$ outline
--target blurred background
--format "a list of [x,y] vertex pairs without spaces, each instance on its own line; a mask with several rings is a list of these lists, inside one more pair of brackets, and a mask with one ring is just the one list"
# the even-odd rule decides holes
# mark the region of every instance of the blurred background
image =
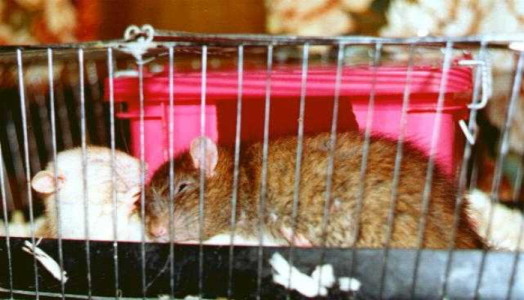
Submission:
[[152,1],[131,0],[0,0],[0,42],[4,44],[29,44],[83,41],[87,40],[120,38],[128,24],[151,24],[156,28],[181,31],[215,33],[260,33],[322,36],[352,34],[359,34],[402,37],[432,35],[462,36],[484,33],[519,33],[524,27],[524,1],[520,0],[320,0],[159,0]]
[[25,44],[120,38],[128,24],[150,24],[157,28],[195,32],[238,33],[292,33],[296,34],[325,35],[354,33],[377,34],[380,27],[385,23],[384,17],[389,0],[334,0],[293,1],[285,0],[157,0],[153,1],[131,0],[0,0],[1,23],[0,28],[0,38],[2,43],[15,44]]

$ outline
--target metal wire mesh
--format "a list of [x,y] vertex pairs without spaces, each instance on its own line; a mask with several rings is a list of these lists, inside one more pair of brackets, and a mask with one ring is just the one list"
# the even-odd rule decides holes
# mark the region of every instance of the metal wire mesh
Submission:
[[[475,154],[478,142],[484,138],[476,123],[486,109],[481,104],[491,89],[487,75],[488,53],[501,53],[516,61],[512,68],[513,80],[499,141],[488,141],[499,145],[491,186],[486,241],[492,236],[493,205],[499,204],[505,161],[510,149],[510,135],[519,106],[524,57],[517,43],[521,39],[504,35],[457,38],[435,37],[396,39],[365,37],[320,38],[248,35],[199,35],[134,29],[127,33],[126,40],[94,43],[0,48],[0,64],[15,75],[10,84],[6,79],[0,114],[0,185],[2,200],[3,235],[0,254],[7,267],[0,272],[0,292],[11,298],[22,296],[74,298],[109,297],[154,297],[165,293],[171,298],[192,294],[202,297],[254,298],[307,297],[292,281],[297,279],[290,275],[278,286],[272,261],[277,253],[285,254],[287,274],[314,271],[315,267],[331,264],[339,277],[361,280],[361,288],[344,289],[341,281],[328,287],[329,297],[412,298],[470,297],[521,298],[524,272],[518,247],[507,252],[496,252],[494,247],[471,250],[457,250],[456,239],[467,193],[475,188]],[[120,192],[117,188],[120,174],[127,171],[119,162],[119,150],[134,154],[140,161],[139,188],[143,191],[148,190],[150,175],[145,163],[152,148],[166,146],[162,155],[168,161],[166,194],[173,200],[179,192],[177,162],[168,159],[176,156],[178,108],[189,103],[197,106],[199,136],[209,136],[210,108],[220,101],[208,95],[214,87],[211,78],[217,72],[230,72],[235,92],[232,102],[231,177],[231,190],[223,201],[228,216],[225,248],[206,245],[209,219],[217,215],[206,192],[210,185],[206,170],[209,145],[199,148],[200,161],[205,162],[198,175],[198,228],[191,228],[199,237],[194,245],[180,245],[177,216],[179,203],[168,201],[168,244],[154,243],[147,222],[146,193],[140,193],[136,206],[141,225],[139,239],[130,244],[119,238]],[[449,175],[457,186],[449,200],[453,205],[450,238],[444,250],[424,249],[434,183],[443,127],[450,92],[446,89],[454,78],[450,71],[458,65],[457,61],[473,61],[469,107],[464,134],[473,139],[458,148],[459,162]],[[412,156],[409,145],[411,104],[416,102],[415,71],[429,59],[429,67],[440,69],[427,155],[421,195],[418,227],[412,230],[418,241],[414,249],[400,250],[392,246],[401,180],[403,163]],[[361,221],[368,190],[368,179],[376,170],[369,168],[374,138],[373,124],[389,121],[376,118],[384,99],[378,72],[393,63],[403,66],[399,126],[392,161],[391,186],[386,194],[389,206],[385,208],[382,247],[370,250],[355,246],[362,232]],[[340,162],[339,135],[348,116],[345,104],[349,98],[342,91],[350,76],[345,70],[352,67],[369,69],[370,80],[364,121],[360,124],[362,145],[358,155],[357,189],[354,213],[347,216],[356,220],[351,247],[329,247],[327,243],[335,194],[334,187],[340,178],[334,175]],[[269,184],[274,126],[280,98],[274,94],[280,80],[275,74],[290,65],[299,79],[295,126],[293,130],[293,183],[287,187],[291,194],[289,244],[276,248],[265,245],[268,211],[275,213],[267,201],[277,196]],[[307,117],[319,113],[310,109],[310,87],[315,78],[311,70],[319,67],[331,70],[330,93],[323,100],[331,104],[324,131],[328,136],[325,149],[326,159],[321,177],[321,243],[312,247],[296,244],[303,207],[304,180],[311,180],[311,175],[303,172],[303,162],[309,151]],[[51,162],[57,162],[61,151],[80,146],[81,192],[84,216],[71,216],[61,203],[65,194],[55,193],[56,237],[39,242],[37,216],[48,213],[41,203],[35,203],[31,185],[32,177]],[[236,243],[245,221],[245,212],[240,209],[246,200],[244,176],[245,148],[250,145],[248,124],[256,118],[246,105],[251,101],[249,75],[258,70],[261,105],[255,113],[261,119],[258,180],[254,185],[253,214],[256,218],[252,247],[244,247]],[[105,146],[110,152],[109,164],[111,188],[107,207],[113,219],[112,228],[96,227],[95,203],[89,198],[101,187],[90,183],[95,164],[88,149],[92,145]],[[162,102],[163,115],[150,117],[149,78],[164,75],[167,101]],[[34,254],[43,249],[56,260],[57,269],[71,272],[67,277],[62,271],[49,280],[49,268],[35,255],[29,256],[20,250],[27,239]],[[198,75],[199,93],[190,103],[180,100],[180,76]],[[132,104],[121,101],[117,81],[130,76],[136,78],[137,101]],[[29,217],[29,229],[25,237],[17,237],[8,221],[15,210],[24,210]],[[83,240],[74,242],[62,235],[69,217],[83,220]],[[165,140],[151,145],[146,128],[156,117],[164,120]],[[318,277],[311,277],[318,296],[325,285],[326,269],[321,269]],[[136,108],[137,135],[132,134],[134,125],[122,117],[131,108]],[[522,169],[520,164],[512,192],[515,201],[520,195]],[[90,238],[97,231],[111,232],[111,238],[104,243]],[[56,166],[51,178],[57,186],[62,176]],[[519,232],[516,246],[520,244],[523,223],[512,224]],[[501,277],[493,273],[503,264],[507,264]],[[453,123],[458,136],[462,135],[458,123]],[[30,71],[45,70],[30,77]],[[22,275],[18,270],[30,271]]]

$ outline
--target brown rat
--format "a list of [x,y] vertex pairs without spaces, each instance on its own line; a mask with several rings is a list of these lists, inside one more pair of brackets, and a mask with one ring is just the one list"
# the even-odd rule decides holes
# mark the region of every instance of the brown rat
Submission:
[[[375,137],[371,138],[364,184],[363,202],[360,219],[357,215],[357,202],[359,191],[363,136],[355,131],[337,134],[329,214],[324,245],[336,247],[383,247],[385,244],[397,145],[396,141]],[[267,194],[263,219],[264,233],[278,240],[284,239],[297,245],[323,246],[322,226],[330,143],[330,135],[325,133],[304,138],[301,170],[300,193],[295,236],[301,240],[291,239],[292,215],[297,137],[290,137],[277,139],[269,142],[269,153],[267,163]],[[198,138],[193,141],[190,150],[179,155],[174,160],[174,186],[175,190],[173,219],[176,241],[199,240],[199,185],[200,167],[205,171],[205,216],[202,240],[230,232],[231,204],[233,177],[233,150],[227,147],[218,147],[208,138]],[[413,248],[418,246],[418,229],[422,214],[422,201],[426,175],[427,156],[406,143],[401,167],[394,224],[390,247]],[[254,238],[258,236],[258,206],[260,194],[263,143],[243,144],[240,152],[238,201],[236,210],[238,235]],[[450,245],[455,197],[455,190],[451,181],[436,168],[433,176],[426,227],[422,248],[445,248]],[[148,230],[157,240],[165,241],[169,231],[169,161],[153,174],[150,184],[146,188],[146,219]],[[479,248],[484,246],[481,239],[474,230],[465,212],[465,204],[460,209],[460,222],[457,233],[456,244],[457,248]],[[201,156],[201,144],[206,146],[206,157]]]
[[[75,148],[58,153],[56,161],[49,163],[45,170],[39,172],[32,178],[32,186],[35,191],[42,195],[45,203],[45,222],[37,231],[37,236],[52,238],[58,238],[58,226],[61,225],[61,236],[65,239],[85,239],[85,217],[83,171],[83,153],[82,148]],[[89,146],[86,149],[86,182],[87,190],[89,238],[93,240],[114,240],[113,228],[114,220],[113,207],[112,158],[111,149],[103,147]],[[115,185],[117,204],[117,240],[141,240],[142,223],[136,211],[135,203],[139,200],[141,190],[140,185],[140,161],[133,157],[121,151],[115,150]],[[56,207],[57,199],[60,210],[60,223],[58,219]],[[55,182],[55,168],[57,175]]]

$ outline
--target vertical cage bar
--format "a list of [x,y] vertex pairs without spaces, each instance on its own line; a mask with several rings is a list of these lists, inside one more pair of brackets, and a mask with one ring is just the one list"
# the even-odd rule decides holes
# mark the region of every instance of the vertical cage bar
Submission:
[[271,44],[267,46],[266,68],[264,110],[263,140],[262,155],[261,182],[260,183],[260,196],[258,204],[258,231],[259,245],[257,253],[257,299],[260,299],[262,284],[263,256],[263,234],[264,225],[265,205],[267,194],[267,165],[269,150],[269,127],[271,103],[271,76],[273,65],[273,56],[274,46]]
[[[521,251],[519,251],[520,245],[522,242],[524,231],[524,218],[520,218],[519,230],[518,239],[516,245],[516,250],[514,251],[514,255],[511,273],[508,282],[508,288],[506,296],[506,299],[511,299],[513,291],[513,287],[517,276],[517,271],[519,266]],[[514,183],[515,189],[513,195],[513,202],[519,201],[519,198],[522,187],[522,183],[524,172],[522,165],[524,162],[524,156],[521,156],[520,163],[518,170],[518,174],[517,175]]]
[[[48,78],[50,109],[51,132],[52,154],[52,159],[55,163],[54,174],[54,182],[58,182],[57,154],[57,144],[56,121],[55,99],[54,90],[54,60],[53,49],[49,48],[47,49],[48,63]],[[62,234],[62,222],[60,200],[60,193],[58,190],[55,194],[55,206],[57,222],[57,236],[59,261],[60,269],[63,270],[63,257]],[[65,287],[63,273],[60,271],[61,287],[62,299],[65,299]]]
[[411,44],[409,48],[409,56],[406,75],[406,82],[404,87],[399,130],[393,176],[390,198],[390,205],[387,220],[387,229],[385,239],[385,243],[384,254],[380,274],[380,281],[379,294],[382,299],[384,296],[384,286],[386,282],[386,274],[389,258],[389,253],[393,232],[394,222],[396,214],[398,195],[398,189],[400,178],[400,174],[402,163],[405,137],[407,125],[407,111],[410,103],[412,76],[416,44]]
[[[28,131],[26,109],[26,101],[23,66],[22,50],[17,48],[17,64],[19,87],[19,93],[23,132],[24,150],[25,172],[25,179],[27,191],[27,197],[29,206],[30,226],[32,250],[34,254],[36,246],[35,237],[34,209],[31,188],[31,172],[29,154]],[[36,257],[33,256],[34,279],[35,283],[35,294],[36,298],[39,298],[38,268],[37,266]]]
[[[16,191],[20,191],[18,195],[20,196],[21,200],[21,206],[25,207],[25,206],[29,205],[28,201],[27,194],[22,192],[25,188],[23,183],[25,182],[25,178],[23,157],[22,150],[20,149],[17,135],[13,112],[9,111],[6,115],[6,128],[7,140],[10,153],[15,174],[16,182]],[[7,186],[9,189],[9,181]]]
[[[74,75],[69,75],[68,77],[70,85],[72,89],[72,96],[74,100],[75,106],[75,114],[76,120],[81,120],[82,116],[82,96],[80,91],[81,87],[76,88],[76,84],[80,85],[80,78],[76,79]],[[87,143],[91,143],[91,131],[88,125],[86,119],[85,132],[86,132],[85,137]],[[79,70],[75,70],[74,64],[68,64],[66,69],[68,73],[73,73],[76,71],[80,72]],[[82,130],[80,127],[80,144],[84,138],[82,135]],[[73,135],[73,139],[75,135],[73,132],[72,137]],[[73,131],[73,128],[70,129]],[[85,95],[84,98],[85,101]],[[85,106],[84,109],[85,111]]]
[[524,178],[524,171],[522,165],[524,162],[524,158],[522,157],[521,156],[520,164],[518,167],[516,176],[513,184],[514,188],[512,195],[512,198],[514,202],[520,201],[519,200],[520,194],[522,190],[522,181]]
[[116,148],[115,139],[115,110],[114,87],[114,66],[113,49],[108,46],[107,50],[108,84],[110,119],[110,137],[111,159],[111,175],[112,185],[113,225],[113,252],[114,250],[113,259],[114,264],[115,294],[115,299],[120,299],[119,286],[119,270],[118,247],[118,224],[117,220],[118,214],[117,192],[115,187],[116,179],[116,155],[115,146]]
[[234,260],[234,244],[237,219],[236,218],[239,177],[239,165],[240,155],[241,137],[242,105],[243,83],[243,73],[244,51],[244,45],[238,46],[237,73],[237,105],[236,118],[235,139],[234,162],[233,179],[231,205],[231,233],[229,251],[228,280],[228,286],[227,295],[230,300],[232,296],[233,258]]
[[[364,199],[365,181],[367,170],[367,165],[373,120],[376,92],[377,76],[376,74],[378,65],[381,59],[382,45],[379,41],[375,44],[372,65],[372,79],[371,88],[368,106],[364,136],[364,142],[362,148],[361,166],[359,174],[359,181],[360,183],[357,197],[356,216],[357,221],[355,225],[354,234],[355,240],[351,243],[355,246],[358,238],[358,234],[360,230],[360,222]],[[355,271],[356,265],[355,263],[357,254],[356,251],[356,247],[353,246],[351,264],[351,276],[352,278]]]
[[[503,165],[505,158],[509,151],[509,132],[511,128],[511,124],[514,117],[519,99],[522,80],[522,73],[524,66],[524,52],[520,52],[511,93],[510,101],[508,104],[501,136],[499,147],[491,189],[490,196],[490,200],[495,203],[498,203],[499,199],[499,190],[502,179]],[[487,250],[483,250],[482,255],[481,262],[475,287],[475,298],[477,299],[479,296],[480,289],[484,272],[485,271],[486,257]],[[486,234],[486,240],[490,240],[493,215],[493,205],[491,205],[489,211],[489,219]]]
[[[459,174],[458,185],[457,192],[455,196],[455,207],[454,211],[450,245],[448,255],[446,261],[446,265],[441,289],[442,293],[442,297],[447,297],[448,290],[448,283],[452,265],[454,260],[455,241],[458,227],[460,222],[460,214],[463,204],[463,200],[467,187],[467,180],[468,166],[470,162],[473,148],[470,143],[466,142],[464,148]],[[477,103],[480,98],[481,82],[481,70],[477,67],[474,77],[474,83],[472,99],[472,103]],[[468,131],[473,132],[476,128],[476,124],[477,110],[472,109],[469,116],[468,125]],[[481,59],[484,57],[486,49],[486,42],[482,42],[479,52],[479,56]]]
[[90,60],[86,62],[87,74],[87,80],[88,80],[91,99],[91,102],[93,106],[94,120],[94,125],[96,129],[96,138],[93,140],[97,140],[99,144],[100,143],[107,143],[106,128],[106,124],[104,116],[104,108],[100,98],[100,91],[98,74],[98,70],[96,62]]
[[418,230],[418,245],[416,253],[415,262],[413,273],[413,279],[411,289],[411,296],[414,297],[416,290],[418,281],[417,279],[419,270],[421,250],[424,238],[429,208],[430,196],[435,164],[435,157],[437,149],[437,144],[440,136],[441,122],[442,117],[449,70],[451,66],[452,58],[453,42],[447,41],[446,45],[442,70],[442,77],[440,82],[438,99],[437,100],[436,115],[434,120],[427,168],[425,182],[422,197],[422,205],[421,218]]
[[[141,60],[137,60],[136,64],[137,64],[139,76],[139,124],[140,146],[140,181],[141,191],[145,191],[145,126],[145,115],[144,104],[145,100],[144,87],[144,62]],[[141,244],[141,277],[142,295],[143,299],[146,299],[146,292],[147,288],[146,281],[146,265],[145,236],[145,193],[142,192],[140,199],[140,216],[142,221]]]
[[[38,110],[38,114],[40,125],[42,129],[43,143],[45,151],[47,154],[47,160],[52,156],[51,154],[53,150],[51,143],[46,137],[52,135],[52,134],[49,122],[49,118],[50,118],[46,104],[46,98],[44,94],[38,94],[34,96],[34,101],[36,102]],[[43,167],[43,163],[42,165],[41,167]]]
[[[204,268],[203,247],[204,230],[205,206],[204,207],[205,199],[205,169],[206,159],[205,161],[206,153],[206,145],[200,145],[201,162],[205,165],[200,168],[199,201],[199,273],[199,297],[202,297],[203,289],[203,280],[202,280]],[[200,114],[201,112],[200,121],[200,135],[205,136],[206,132],[205,128],[206,122],[206,111],[207,67],[207,53],[208,49],[207,45],[202,46],[201,67],[201,99]]]
[[[175,194],[174,179],[175,181],[174,161],[173,156],[174,158],[174,47],[172,46],[168,48],[169,62],[169,117],[168,121],[169,123],[168,127],[169,159],[169,199],[174,199]],[[174,275],[175,277],[174,252],[174,245],[175,235],[173,215],[174,209],[174,201],[169,201],[169,235],[170,247],[169,251],[170,255],[170,297],[174,298],[175,288]]]
[[[14,202],[14,196],[11,190],[11,186],[9,180],[0,188],[4,188],[3,194],[4,192],[5,196],[3,196],[4,201],[6,201],[6,206],[7,210],[5,211],[13,211],[17,208]],[[0,164],[1,168],[0,171],[1,173],[2,171],[4,175],[6,179],[7,175],[7,169],[5,163]]]
[[4,168],[4,162],[1,141],[0,143],[0,167],[1,165],[0,174],[0,194],[2,198],[2,205],[4,222],[5,230],[5,238],[7,253],[8,265],[9,287],[9,291],[10,299],[13,299],[13,272],[12,261],[11,248],[9,226],[9,222],[7,210],[6,187]]
[[69,119],[64,92],[64,87],[62,83],[58,82],[57,85],[56,97],[57,111],[57,115],[59,120],[60,130],[60,134],[63,144],[64,148],[68,149],[73,146],[72,128],[71,123]]
[[88,177],[88,167],[87,158],[88,154],[87,150],[86,123],[85,95],[84,84],[84,51],[81,47],[78,51],[79,79],[80,114],[82,161],[82,183],[83,193],[85,237],[85,245],[87,277],[88,295],[90,299],[92,295],[92,281],[91,272],[90,249],[90,225],[89,218],[90,218],[89,211],[88,194],[89,192],[87,175]]
[[[322,242],[321,255],[319,263],[320,266],[324,265],[325,253],[326,248],[327,228],[329,221],[329,216],[331,204],[334,167],[337,138],[338,121],[339,113],[340,91],[342,82],[342,78],[344,63],[344,56],[345,44],[340,43],[338,46],[337,61],[337,65],[335,77],[333,104],[332,120],[330,132],[330,139],[328,153],[328,161],[326,169],[326,187],[324,193],[324,201],[323,214],[321,226],[322,230]],[[322,268],[318,283],[318,290],[321,290],[322,279]]]
[[[27,132],[28,136],[29,149],[29,153],[34,154],[29,156],[30,162],[30,167],[31,171],[36,172],[42,169],[39,155],[38,154],[38,149],[35,136],[35,130],[31,130]],[[31,102],[32,104],[31,95],[26,95],[27,108],[26,113],[26,120],[28,128],[34,128],[33,124],[32,113],[32,107]]]
[[[299,113],[297,138],[296,157],[295,163],[294,186],[291,221],[291,243],[289,251],[288,259],[290,267],[289,270],[289,274],[291,274],[291,269],[293,265],[294,255],[294,243],[298,219],[297,221],[300,196],[300,187],[303,150],[304,128],[304,120],[308,73],[309,51],[310,44],[306,42],[303,46],[302,59],[301,82]],[[288,282],[288,286],[291,286],[291,275]],[[290,297],[290,291],[288,291],[287,299]]]
[[469,177],[468,190],[472,190],[476,188],[478,183],[479,165],[479,159],[477,159],[478,154],[477,154],[473,152],[472,154],[473,160],[471,168],[471,174]]

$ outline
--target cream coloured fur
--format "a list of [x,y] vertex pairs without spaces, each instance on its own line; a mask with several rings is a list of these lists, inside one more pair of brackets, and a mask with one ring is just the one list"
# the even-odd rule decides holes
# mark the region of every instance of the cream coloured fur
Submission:
[[[84,176],[83,152],[81,148],[70,149],[59,153],[56,162],[49,163],[46,170],[40,172],[33,178],[32,185],[34,189],[42,194],[46,209],[46,223],[37,231],[40,236],[56,238],[59,232],[59,223],[62,238],[71,239],[86,239],[86,233],[85,223],[88,224],[89,238],[93,240],[127,240],[136,241],[141,240],[143,226],[135,206],[140,197],[140,161],[121,151],[116,151],[115,158],[115,181],[113,185],[112,178],[112,165],[111,150],[103,147],[88,146],[86,150],[85,183],[86,190],[84,191]],[[113,186],[116,192],[116,222],[114,221]],[[54,182],[55,167],[59,182]],[[116,224],[117,235],[115,238],[113,229]],[[57,203],[59,203],[59,218],[57,212]]]

